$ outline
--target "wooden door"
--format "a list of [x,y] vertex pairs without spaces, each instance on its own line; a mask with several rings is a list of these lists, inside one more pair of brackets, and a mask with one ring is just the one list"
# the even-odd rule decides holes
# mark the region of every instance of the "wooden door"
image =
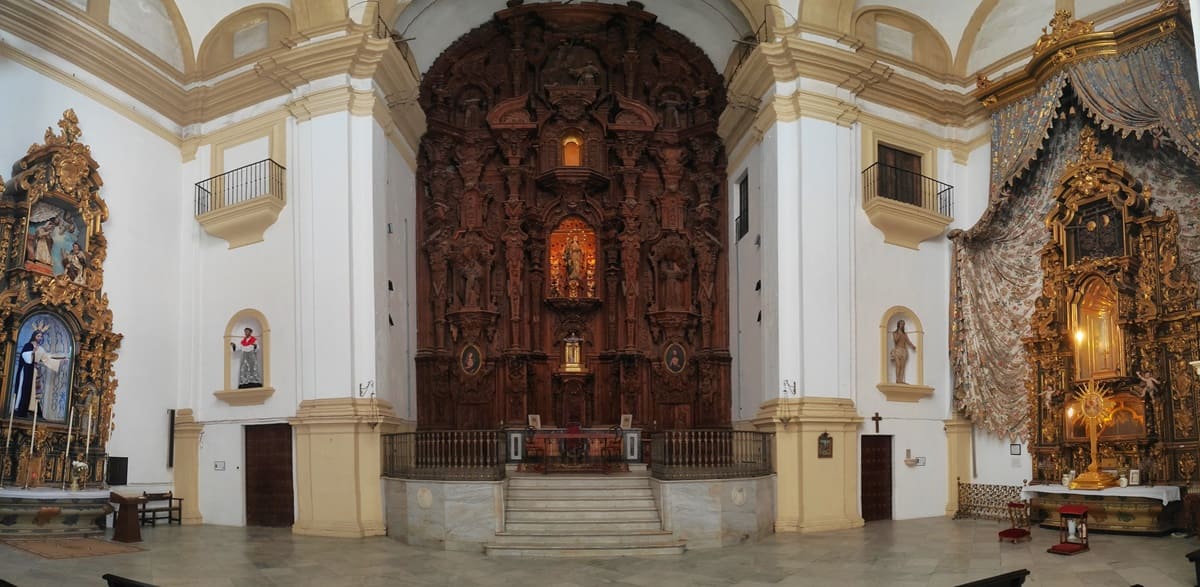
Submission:
[[921,156],[883,145],[878,145],[877,159],[879,163],[886,167],[879,168],[879,176],[880,196],[915,205],[921,206]]
[[289,527],[294,523],[293,477],[292,470],[292,430],[289,424],[245,426],[245,466],[246,524],[252,526]]
[[874,436],[862,436],[862,451],[861,455],[862,469],[862,514],[865,521],[884,520],[892,520],[892,435],[876,435]]

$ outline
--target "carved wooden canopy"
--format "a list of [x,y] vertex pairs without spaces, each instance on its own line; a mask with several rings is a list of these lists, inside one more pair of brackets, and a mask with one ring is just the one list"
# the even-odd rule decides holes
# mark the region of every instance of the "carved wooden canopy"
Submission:
[[[424,428],[493,428],[496,424],[523,425],[528,414],[539,414],[546,425],[610,425],[627,413],[642,427],[724,426],[730,419],[726,237],[725,157],[715,126],[726,101],[722,79],[699,48],[636,6],[540,4],[525,6],[518,1],[447,48],[423,79],[419,101],[429,120],[419,157],[418,424]],[[563,370],[564,338],[579,337],[584,369]],[[466,366],[464,356],[483,364]]]

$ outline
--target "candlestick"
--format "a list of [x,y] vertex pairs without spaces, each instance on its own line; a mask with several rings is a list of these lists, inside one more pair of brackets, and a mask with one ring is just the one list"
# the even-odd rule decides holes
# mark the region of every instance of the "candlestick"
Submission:
[[[68,433],[65,452],[67,468],[68,473],[69,472],[73,471],[73,467],[71,453],[71,444],[73,429],[73,423],[75,406],[72,406],[69,414]],[[64,477],[63,485],[64,491],[66,486],[66,477],[72,475],[68,474],[68,475]]]

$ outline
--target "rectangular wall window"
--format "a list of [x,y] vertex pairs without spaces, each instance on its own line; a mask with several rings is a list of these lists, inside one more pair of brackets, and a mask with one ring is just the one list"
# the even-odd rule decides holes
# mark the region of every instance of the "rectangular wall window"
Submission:
[[749,230],[749,180],[748,173],[744,173],[738,182],[738,193],[739,199],[738,216],[736,220],[736,230],[737,240],[739,240],[747,234]]

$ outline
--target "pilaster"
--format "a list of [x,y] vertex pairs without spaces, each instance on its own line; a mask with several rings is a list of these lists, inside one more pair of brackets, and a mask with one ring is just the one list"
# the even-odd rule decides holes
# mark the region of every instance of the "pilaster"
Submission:
[[176,412],[174,434],[174,495],[183,499],[182,504],[182,525],[196,525],[204,523],[199,508],[199,447],[204,424],[196,421],[192,409],[181,409]]
[[[860,527],[865,523],[859,513],[858,482],[858,428],[863,419],[857,413],[853,401],[845,398],[803,397],[769,400],[761,406],[754,422],[758,430],[776,433],[775,454],[778,483],[775,528],[776,532],[795,532],[806,533]],[[832,455],[824,458],[819,456],[818,445],[823,434],[828,434],[832,440]]]
[[297,517],[292,529],[294,534],[337,537],[360,537],[384,535],[386,530],[381,491],[381,434],[398,424],[389,403],[372,399],[350,398],[332,398],[302,401],[294,418],[289,420],[296,433],[296,456]]
[[958,489],[957,484],[960,479],[969,481],[971,477],[971,438],[972,422],[955,415],[954,419],[944,420],[944,429],[946,433],[948,451],[947,484],[948,488],[947,495],[946,516],[954,516],[958,509]]

